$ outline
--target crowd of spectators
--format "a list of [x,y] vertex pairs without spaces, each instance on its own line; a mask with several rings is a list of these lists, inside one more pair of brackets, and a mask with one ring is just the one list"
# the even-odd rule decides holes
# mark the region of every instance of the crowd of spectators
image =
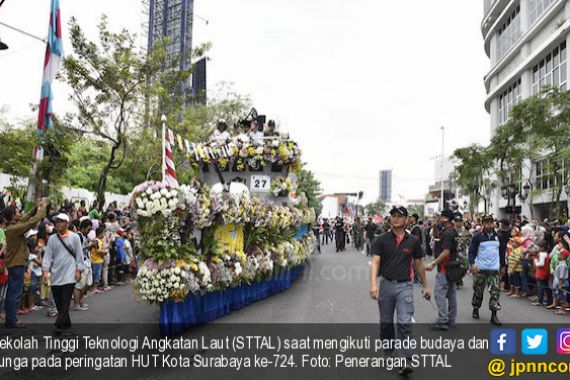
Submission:
[[84,200],[77,203],[66,201],[60,206],[50,205],[45,199],[39,200],[29,212],[23,212],[21,202],[12,200],[4,194],[0,194],[0,319],[8,327],[25,327],[16,317],[44,309],[47,317],[58,317],[67,298],[70,310],[79,311],[88,310],[86,298],[102,292],[108,292],[115,286],[122,286],[132,281],[137,271],[134,225],[129,208],[119,208],[116,202],[110,203],[106,210],[88,209]]

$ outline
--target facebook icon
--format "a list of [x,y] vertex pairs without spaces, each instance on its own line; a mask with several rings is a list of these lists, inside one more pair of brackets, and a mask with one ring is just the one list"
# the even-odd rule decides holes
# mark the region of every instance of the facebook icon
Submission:
[[497,355],[514,355],[516,352],[516,334],[515,330],[511,329],[493,329],[491,332],[490,345],[491,343],[491,353]]

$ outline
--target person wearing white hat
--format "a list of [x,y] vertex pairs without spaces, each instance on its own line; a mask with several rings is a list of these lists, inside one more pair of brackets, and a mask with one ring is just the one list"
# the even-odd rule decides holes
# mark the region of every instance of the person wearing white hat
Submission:
[[61,330],[71,327],[71,322],[69,314],[69,310],[72,297],[76,282],[80,280],[85,267],[82,246],[79,236],[69,230],[69,216],[64,213],[60,213],[53,218],[57,232],[49,238],[45,251],[42,265],[44,282],[47,282],[50,277],[52,290],[58,312],[58,316],[55,323],[56,327],[56,333],[61,333]]
[[24,235],[25,239],[28,239],[32,237],[32,236],[36,236],[38,234],[38,230],[34,229],[31,229]]

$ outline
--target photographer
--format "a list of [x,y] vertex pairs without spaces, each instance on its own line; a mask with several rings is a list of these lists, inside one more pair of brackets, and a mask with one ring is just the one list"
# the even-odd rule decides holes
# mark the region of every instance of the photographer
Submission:
[[29,254],[25,237],[26,232],[37,225],[45,217],[47,203],[46,199],[42,199],[39,203],[34,216],[30,213],[22,215],[18,209],[14,206],[7,207],[4,211],[4,216],[7,222],[7,226],[5,230],[6,238],[5,264],[8,269],[9,274],[7,294],[5,309],[6,309],[6,315],[5,326],[9,328],[18,328],[25,327],[23,324],[17,321],[16,314],[24,286],[24,275],[28,260]]

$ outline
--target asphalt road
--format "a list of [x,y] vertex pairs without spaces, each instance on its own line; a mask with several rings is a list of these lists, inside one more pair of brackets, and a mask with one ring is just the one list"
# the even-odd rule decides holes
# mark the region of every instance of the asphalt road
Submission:
[[[358,252],[350,245],[345,252],[336,253],[332,244],[323,247],[321,255],[317,253],[311,256],[302,275],[295,282],[289,290],[253,304],[217,320],[220,323],[376,323],[379,319],[378,304],[369,298],[369,272],[370,258]],[[159,310],[157,306],[135,301],[130,286],[114,287],[111,291],[86,298],[90,310],[84,311],[71,311],[72,321],[82,323],[156,323],[159,319]],[[570,316],[558,316],[543,308],[532,306],[527,299],[513,299],[502,293],[500,300],[502,307],[499,316],[504,323],[570,323]],[[472,282],[469,275],[465,279],[465,286],[457,291],[458,307],[458,323],[476,323],[471,317]],[[415,310],[414,319],[419,323],[432,323],[436,318],[435,301],[428,302],[421,297],[421,288],[416,286],[414,302]],[[53,323],[53,319],[45,318],[45,311],[41,310],[19,318],[26,323]],[[486,292],[479,323],[488,323],[491,314],[486,307],[489,298]],[[427,274],[433,291],[435,271]]]
[[[207,325],[198,326],[182,334],[185,338],[244,335],[252,332],[262,336],[274,333],[285,334],[290,330],[297,336],[316,336],[320,334],[345,336],[363,332],[367,335],[375,335],[379,316],[377,303],[369,298],[369,258],[350,247],[343,253],[335,253],[333,245],[323,246],[323,253],[311,256],[302,275],[289,290],[248,306]],[[342,379],[350,377],[395,379],[399,378],[395,371],[380,370],[355,372],[345,368],[331,372],[317,370],[312,372],[297,367],[290,372],[279,371],[274,368],[236,371],[228,369],[162,368],[108,370],[104,373],[89,372],[79,369],[64,372],[54,369],[42,372],[14,371],[0,368],[0,378],[21,379],[39,378],[43,380],[56,379],[60,380],[82,378],[128,379],[133,378],[149,380],[186,378],[191,375],[202,378],[223,379],[281,378]],[[135,302],[129,285],[87,298],[89,311],[71,311],[76,334],[114,338],[118,335],[160,337],[158,324],[159,316],[159,307]],[[457,328],[448,332],[430,332],[425,323],[432,323],[436,318],[435,302],[430,303],[422,298],[420,288],[415,288],[415,335],[425,337],[455,337],[459,334],[488,337],[490,312],[484,307],[481,311],[482,320],[474,321],[471,317],[471,278],[465,280],[466,286],[458,291],[459,316]],[[570,324],[570,317],[560,317],[542,308],[531,306],[527,299],[510,299],[503,294],[501,298],[502,310],[499,317],[506,323],[527,323],[549,324],[553,327]],[[481,375],[489,354],[488,350],[469,353],[469,358],[458,367],[453,368],[460,373],[421,370],[409,378],[439,379],[443,376],[469,378]],[[41,336],[44,331],[52,331],[53,319],[48,319],[42,310],[21,317],[22,322],[31,324],[23,335]],[[186,355],[214,355],[215,351],[199,349],[188,351]],[[429,274],[430,285],[434,283],[434,272]],[[96,350],[88,355],[105,354]],[[481,328],[473,323],[485,324]]]

